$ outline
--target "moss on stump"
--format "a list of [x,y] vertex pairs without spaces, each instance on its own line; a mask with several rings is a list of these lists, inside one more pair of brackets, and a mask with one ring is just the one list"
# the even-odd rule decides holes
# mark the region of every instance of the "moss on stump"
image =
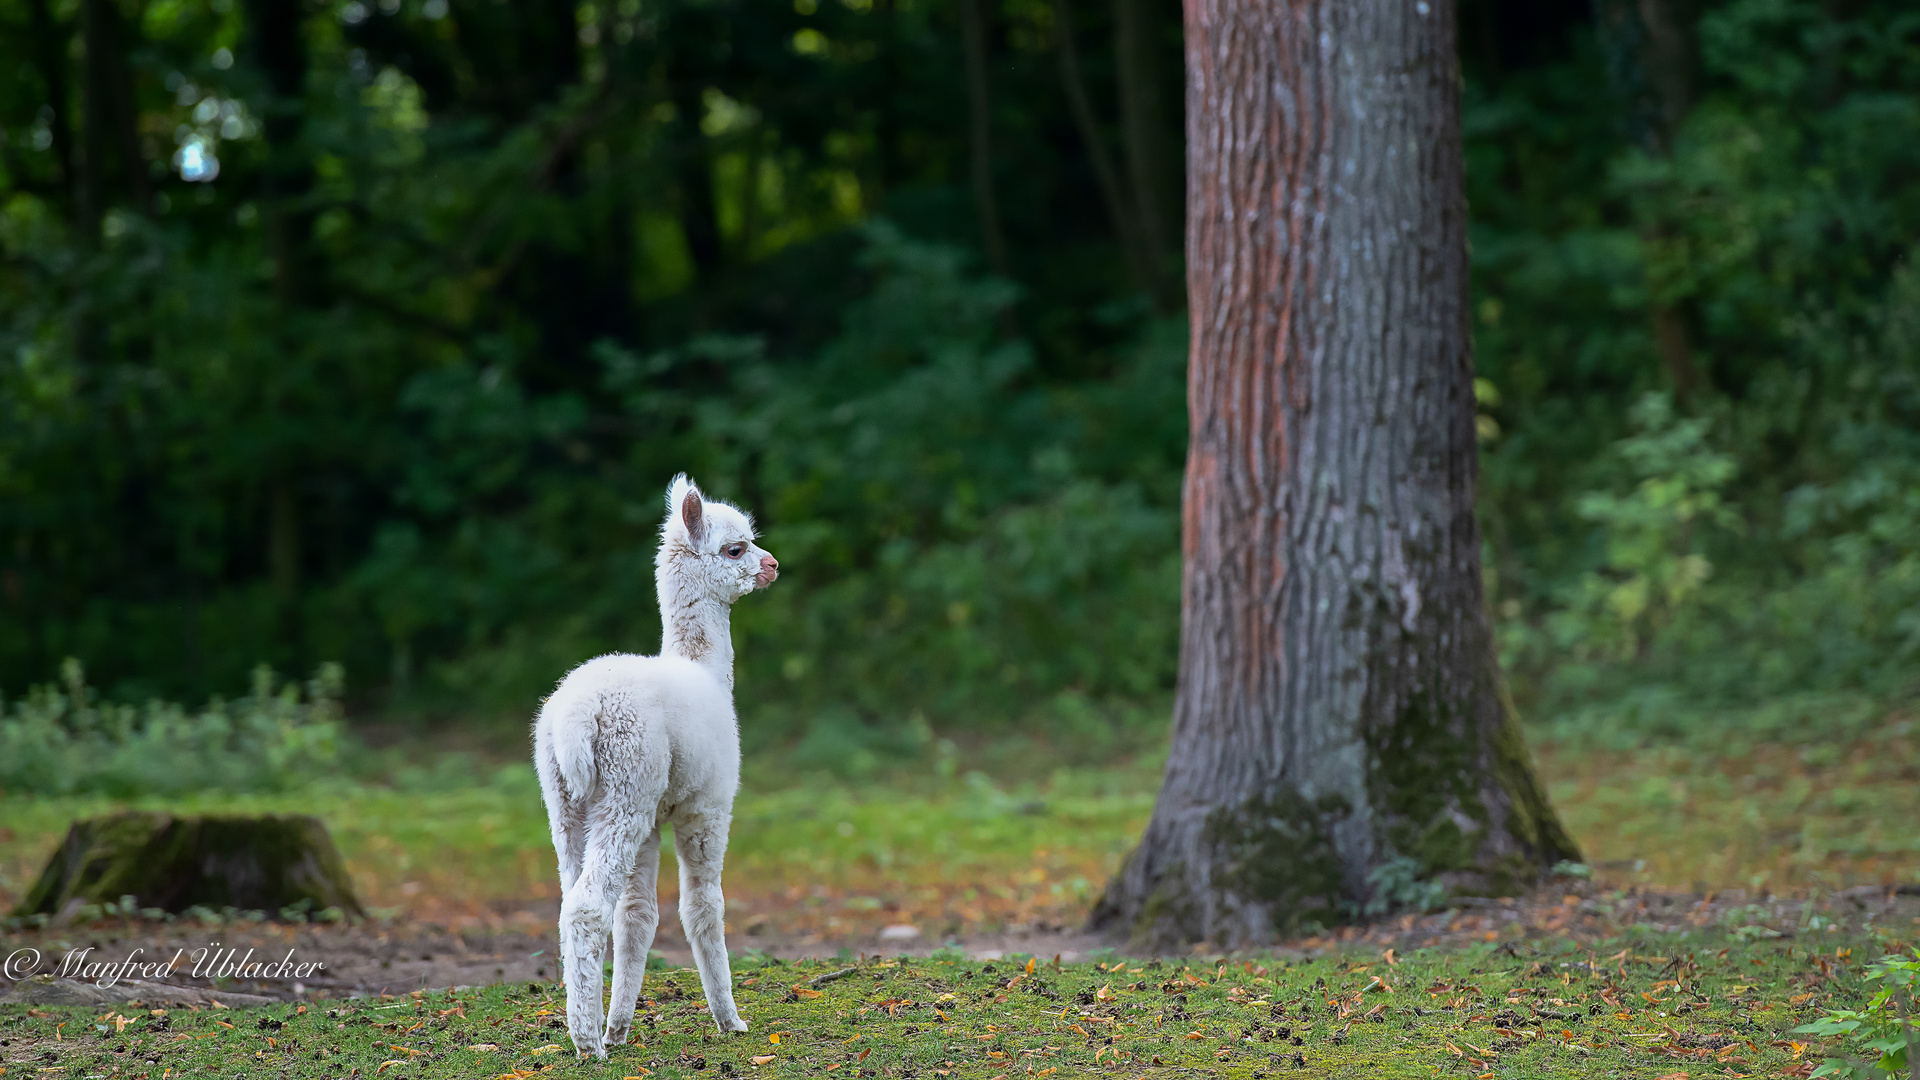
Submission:
[[57,916],[83,904],[113,904],[131,894],[139,907],[178,913],[197,905],[220,911],[228,907],[276,914],[289,907],[317,912],[332,907],[351,917],[364,916],[343,862],[324,825],[315,816],[297,815],[181,817],[155,812],[126,812],[75,822],[15,914]]

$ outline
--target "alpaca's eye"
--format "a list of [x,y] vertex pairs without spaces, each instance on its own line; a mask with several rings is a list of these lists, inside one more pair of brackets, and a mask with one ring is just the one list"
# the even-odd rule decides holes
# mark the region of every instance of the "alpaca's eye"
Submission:
[[729,558],[738,559],[744,554],[745,549],[745,545],[741,544],[730,545],[725,551]]

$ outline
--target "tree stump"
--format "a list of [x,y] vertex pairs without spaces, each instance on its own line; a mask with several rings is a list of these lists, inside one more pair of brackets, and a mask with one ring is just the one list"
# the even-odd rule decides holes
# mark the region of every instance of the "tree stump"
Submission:
[[34,887],[27,894],[15,914],[60,916],[84,904],[115,904],[132,895],[137,906],[179,913],[197,905],[218,911],[227,908],[264,911],[271,917],[292,906],[315,912],[334,907],[350,917],[364,916],[343,862],[324,825],[315,816],[299,815],[178,817],[154,812],[126,812],[75,822]]

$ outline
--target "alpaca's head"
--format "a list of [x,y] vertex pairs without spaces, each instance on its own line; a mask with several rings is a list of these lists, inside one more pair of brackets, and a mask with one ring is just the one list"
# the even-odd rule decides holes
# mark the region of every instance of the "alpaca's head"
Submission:
[[705,498],[691,479],[682,473],[673,480],[667,492],[667,513],[656,565],[664,599],[670,589],[682,602],[698,598],[714,599],[729,604],[753,591],[772,584],[778,573],[778,560],[755,543],[755,532],[750,516],[729,504]]

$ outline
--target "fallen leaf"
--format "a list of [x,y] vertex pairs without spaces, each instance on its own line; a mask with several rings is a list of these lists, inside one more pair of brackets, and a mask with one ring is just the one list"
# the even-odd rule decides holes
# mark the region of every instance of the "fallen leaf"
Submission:
[[466,1049],[476,1052],[489,1053],[499,1050],[498,1044],[488,1043],[479,1043],[470,1045]]
[[755,1065],[765,1065],[775,1060],[777,1056],[770,1054],[766,1055],[762,1055],[754,1056],[750,1058],[751,1063]]
[[530,1053],[535,1056],[558,1052],[563,1048],[556,1044],[549,1044],[533,1049]]

